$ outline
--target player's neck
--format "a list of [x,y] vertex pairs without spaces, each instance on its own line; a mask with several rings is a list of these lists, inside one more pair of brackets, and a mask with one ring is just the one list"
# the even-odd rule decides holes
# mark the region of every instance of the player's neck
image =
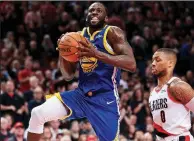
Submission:
[[103,25],[103,26],[99,28],[95,28],[89,27],[89,31],[91,35],[95,32],[103,29],[105,25]]
[[172,78],[172,74],[170,73],[163,76],[159,77],[158,78],[158,87],[162,87],[164,85]]

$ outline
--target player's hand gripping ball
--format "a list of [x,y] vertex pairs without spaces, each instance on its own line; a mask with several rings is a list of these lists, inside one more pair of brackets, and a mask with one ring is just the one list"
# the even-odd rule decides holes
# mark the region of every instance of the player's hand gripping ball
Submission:
[[79,61],[79,47],[83,45],[79,43],[81,42],[79,41],[86,43],[84,44],[89,44],[89,43],[86,38],[81,35],[79,34],[81,33],[75,32],[71,32],[69,33],[63,34],[59,40],[58,41],[58,46],[57,50],[59,51],[59,55],[63,57],[66,60],[70,62],[75,62]]

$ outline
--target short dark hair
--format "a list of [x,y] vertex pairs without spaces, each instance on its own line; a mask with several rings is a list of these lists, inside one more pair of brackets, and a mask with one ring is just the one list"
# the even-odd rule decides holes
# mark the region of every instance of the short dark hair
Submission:
[[108,15],[108,10],[104,3],[101,1],[102,2],[97,1],[95,2],[94,1],[91,5],[95,3],[96,3],[103,5],[103,6],[105,9],[106,15]]
[[174,49],[168,48],[161,48],[156,51],[157,52],[162,52],[168,55],[170,55],[174,57],[175,61],[176,64],[177,58],[177,54]]
[[175,55],[176,57],[177,54],[174,49],[166,48],[161,48],[156,51],[158,52],[163,52],[169,54]]

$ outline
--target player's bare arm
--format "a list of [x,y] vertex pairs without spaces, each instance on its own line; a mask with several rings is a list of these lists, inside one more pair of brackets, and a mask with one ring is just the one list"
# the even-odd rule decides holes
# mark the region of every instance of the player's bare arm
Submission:
[[[59,57],[59,67],[63,76],[66,81],[69,81],[73,79],[75,74],[77,63],[67,61],[60,56]],[[57,44],[58,43],[60,42],[60,40],[65,34],[62,34],[60,38],[59,40],[58,38]]]
[[75,70],[76,72],[76,68],[77,64],[76,66],[77,63],[75,63],[67,61],[60,56],[59,57],[59,67],[63,76],[66,81],[70,81],[71,80],[74,78]]
[[131,72],[135,72],[136,68],[136,62],[133,54],[132,49],[127,41],[126,37],[124,33],[120,28],[113,26],[112,26],[108,32],[107,37],[107,39],[112,48],[115,53],[115,55],[110,55],[99,51],[95,49],[92,45],[93,44],[88,45],[83,42],[80,41],[80,43],[82,43],[84,47],[79,47],[81,52],[79,52],[79,56],[81,57],[85,56],[90,57],[94,57],[104,62],[115,66],[129,71]]
[[179,80],[175,80],[170,84],[169,89],[171,94],[175,99],[183,104],[193,112],[194,112],[194,91],[191,86],[187,83],[178,79]]

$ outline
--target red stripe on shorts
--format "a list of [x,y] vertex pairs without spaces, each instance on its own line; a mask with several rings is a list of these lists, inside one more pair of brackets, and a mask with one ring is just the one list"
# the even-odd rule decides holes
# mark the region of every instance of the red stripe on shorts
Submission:
[[190,136],[188,135],[186,136],[185,137],[185,141],[190,141]]

